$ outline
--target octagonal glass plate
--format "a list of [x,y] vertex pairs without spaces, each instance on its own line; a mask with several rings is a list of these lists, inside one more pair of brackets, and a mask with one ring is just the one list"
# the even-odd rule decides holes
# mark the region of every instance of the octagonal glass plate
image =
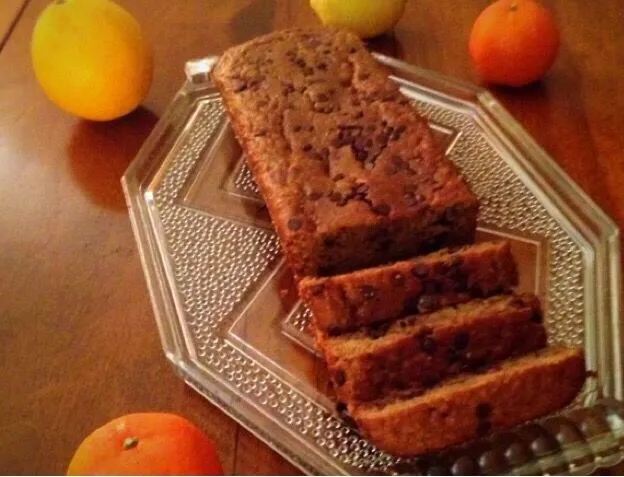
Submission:
[[619,400],[622,396],[620,324],[620,279],[619,234],[617,228],[557,166],[486,91],[377,55],[417,108],[426,116],[448,157],[458,165],[481,201],[478,238],[508,237],[520,268],[520,291],[534,291],[542,299],[550,342],[584,346],[590,376],[583,393],[570,409],[515,430],[432,455],[410,460],[396,459],[376,449],[335,413],[323,363],[315,354],[307,328],[310,315],[298,298],[266,211],[240,149],[232,133],[218,93],[208,78],[215,57],[188,62],[185,82],[122,179],[165,353],[182,379],[305,472],[335,474],[366,473],[385,474],[445,472],[583,474],[621,460],[623,428]]

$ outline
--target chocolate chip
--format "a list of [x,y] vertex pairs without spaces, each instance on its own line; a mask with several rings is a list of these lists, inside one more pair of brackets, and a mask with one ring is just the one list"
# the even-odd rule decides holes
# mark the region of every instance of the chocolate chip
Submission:
[[391,140],[395,140],[395,141],[399,139],[406,129],[406,126],[404,125],[400,125],[402,126],[397,127],[397,129],[393,131],[390,137]]
[[352,54],[356,53],[357,49],[355,47],[351,47],[349,51],[350,54]]
[[286,83],[283,90],[284,93],[287,94],[293,93],[295,90],[295,89],[292,83]]
[[419,313],[430,313],[437,310],[441,307],[441,302],[439,296],[435,295],[421,295],[418,302],[418,309]]
[[396,174],[400,171],[398,169],[395,165],[391,164],[388,164],[384,169],[385,174],[389,176],[391,176]]
[[384,132],[382,132],[377,135],[375,139],[384,146],[388,143],[390,135]]
[[354,419],[349,415],[347,405],[340,401],[336,403],[336,412],[346,425],[356,430],[358,429],[358,426]]
[[325,247],[330,248],[335,247],[338,243],[337,239],[334,237],[324,237],[323,240],[323,244]]
[[462,350],[466,349],[469,343],[470,337],[468,331],[464,330],[462,330],[456,334],[453,341],[453,345],[456,350]]
[[339,181],[345,178],[345,175],[342,173],[337,173],[332,179],[334,182]]
[[385,203],[381,203],[374,205],[372,209],[376,214],[385,216],[389,215],[391,209],[390,205],[389,205]]
[[307,196],[309,200],[314,201],[315,201],[319,200],[322,196],[323,195],[321,192],[317,191],[311,191]]
[[346,380],[346,378],[345,374],[343,370],[339,370],[334,373],[334,383],[339,387],[345,384]]
[[418,309],[419,297],[417,296],[411,296],[407,298],[406,299],[403,306],[403,313],[406,314],[411,314],[418,313]]
[[312,149],[312,145],[308,143],[307,143],[303,145],[302,150],[305,152],[307,152],[311,150]]
[[293,131],[296,132],[300,132],[302,128],[302,126],[300,125],[296,125],[293,127]]
[[295,64],[300,67],[302,68],[306,66],[306,63],[304,59],[302,58],[298,58],[295,60]]
[[320,102],[327,102],[329,99],[328,95],[324,93],[320,93],[316,96],[316,100]]
[[541,324],[543,321],[543,317],[540,311],[536,311],[531,315],[530,320],[535,323]]
[[354,139],[353,145],[356,149],[360,150],[364,150],[368,147],[367,146],[368,143],[366,138],[362,136],[360,136]]
[[366,328],[366,333],[370,338],[377,339],[385,334],[390,325],[388,322],[384,322],[374,325],[372,325]]
[[359,427],[357,423],[349,414],[345,412],[341,416],[342,419],[345,425],[357,431],[359,430]]
[[232,88],[235,93],[238,93],[244,91],[248,88],[248,84],[244,81],[241,79],[234,79],[232,82]]
[[477,418],[481,420],[484,420],[489,418],[492,412],[492,407],[489,403],[483,402],[477,405],[475,410]]
[[453,364],[457,362],[461,359],[461,355],[459,354],[457,350],[452,347],[448,349],[447,356],[447,361],[449,364]]
[[368,285],[364,285],[360,287],[360,290],[362,294],[366,300],[370,300],[374,298],[376,294],[376,289],[373,287]]
[[310,293],[314,296],[318,296],[322,294],[324,292],[325,288],[323,284],[316,284],[310,287]]
[[335,191],[330,194],[329,199],[333,202],[339,202],[343,200],[343,197],[341,193]]
[[447,278],[451,279],[456,280],[461,272],[462,260],[461,258],[456,256],[452,256],[446,264],[446,268],[445,274]]
[[355,193],[358,194],[366,194],[366,192],[368,192],[369,187],[368,185],[364,183],[359,183],[361,184],[357,184],[354,190]]
[[302,219],[300,219],[296,217],[291,217],[288,221],[287,225],[289,229],[293,231],[297,231],[300,230],[303,224],[301,220]]
[[364,150],[356,149],[354,152],[356,159],[361,162],[365,162],[368,158],[368,152]]
[[317,68],[322,71],[326,71],[327,69],[327,64],[323,62],[322,62],[317,65]]
[[332,146],[338,149],[343,147],[349,145],[351,141],[350,138],[347,137],[339,133],[337,137],[332,141]]
[[477,436],[480,437],[484,436],[490,432],[492,426],[489,420],[482,420],[478,422],[476,432]]
[[425,294],[432,295],[440,293],[442,290],[440,285],[437,280],[429,279],[425,279],[427,280],[423,280],[423,289]]
[[415,277],[422,278],[426,276],[428,271],[428,267],[422,263],[418,263],[412,268],[411,272]]
[[423,200],[422,196],[417,194],[413,192],[405,192],[403,197],[404,199],[405,204],[409,206],[413,206],[417,204]]
[[392,275],[391,280],[392,284],[395,286],[403,286],[405,282],[405,277],[399,272],[397,272]]
[[257,137],[262,137],[266,135],[267,134],[267,130],[263,128],[259,130],[255,133],[256,138]]
[[437,344],[434,338],[433,338],[429,332],[428,334],[421,335],[420,340],[420,347],[425,354],[431,355],[435,354],[437,348]]
[[326,147],[322,147],[318,152],[323,159],[328,159],[330,154],[329,149]]

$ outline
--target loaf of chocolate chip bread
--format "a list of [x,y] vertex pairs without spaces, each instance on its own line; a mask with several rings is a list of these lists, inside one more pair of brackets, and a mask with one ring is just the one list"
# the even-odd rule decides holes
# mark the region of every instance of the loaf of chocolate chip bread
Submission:
[[508,292],[518,283],[518,274],[508,241],[481,243],[456,249],[446,249],[416,258],[330,277],[304,277],[299,284],[299,293],[314,315],[315,324],[319,329],[334,333],[411,314],[432,312],[439,308],[468,301],[475,297],[486,297],[496,294]]
[[380,401],[364,403],[349,403],[348,410],[363,434],[378,448],[398,456],[410,456],[438,450],[448,446],[482,436],[492,430],[498,431],[550,413],[569,404],[581,389],[585,379],[584,359],[582,349],[552,347],[504,363],[482,374],[459,376],[421,394],[410,398],[394,398],[389,396]]
[[531,352],[546,346],[546,333],[542,323],[542,316],[538,299],[534,295],[497,296],[482,300],[476,300],[453,307],[444,308],[432,313],[402,318],[389,324],[361,328],[355,332],[332,336],[319,332],[317,341],[327,363],[328,370],[339,400],[345,402],[374,400],[393,393],[426,389],[451,376],[464,372],[476,372],[502,360]]
[[265,201],[287,259],[296,277],[334,274],[405,258],[443,247],[472,242],[475,230],[478,202],[457,169],[435,142],[428,124],[357,37],[349,32],[324,29],[278,31],[227,50],[213,68],[212,77],[220,91],[234,131],[248,158],[248,163]]

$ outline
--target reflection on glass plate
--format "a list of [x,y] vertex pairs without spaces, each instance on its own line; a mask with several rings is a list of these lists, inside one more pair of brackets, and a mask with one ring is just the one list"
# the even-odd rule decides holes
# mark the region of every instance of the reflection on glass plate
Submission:
[[122,180],[165,352],[184,380],[304,471],[310,473],[507,473],[586,473],[600,466],[611,465],[621,459],[622,411],[618,399],[622,398],[619,288],[620,284],[618,231],[612,222],[574,185],[487,92],[378,55],[406,94],[429,120],[449,158],[458,165],[482,202],[478,240],[499,236],[509,238],[520,269],[520,290],[537,292],[543,302],[550,342],[584,346],[591,376],[573,409],[497,436],[417,459],[398,459],[378,451],[335,411],[324,365],[316,355],[307,327],[311,315],[298,298],[265,207],[231,130],[219,96],[207,77],[215,58],[188,62],[188,81],[178,93]]

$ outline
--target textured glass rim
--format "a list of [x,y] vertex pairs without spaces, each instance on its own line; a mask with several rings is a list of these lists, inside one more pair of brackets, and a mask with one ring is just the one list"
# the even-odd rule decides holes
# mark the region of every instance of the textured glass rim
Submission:
[[[310,447],[293,439],[286,446],[274,439],[271,433],[271,419],[259,413],[253,414],[251,406],[237,406],[236,391],[226,386],[214,372],[210,377],[214,384],[209,391],[201,384],[206,378],[206,370],[189,352],[182,330],[169,317],[177,315],[175,294],[167,285],[167,271],[160,254],[158,239],[144,195],[147,191],[143,186],[151,182],[159,167],[158,159],[174,144],[186,127],[196,108],[194,103],[210,85],[209,72],[218,57],[209,57],[187,62],[186,67],[187,80],[167,108],[149,137],[124,175],[122,181],[133,229],[137,242],[154,310],[163,348],[167,357],[186,382],[299,468],[308,473],[343,473],[342,469],[323,459],[303,460],[298,456],[310,454]],[[619,232],[616,226],[533,140],[488,92],[477,87],[380,55],[375,55],[379,61],[402,72],[409,73],[422,80],[422,86],[433,85],[466,99],[466,106],[479,113],[478,119],[494,130],[502,128],[506,130],[506,147],[517,150],[519,157],[527,156],[533,160],[525,160],[523,173],[530,174],[532,180],[537,181],[547,203],[563,210],[581,233],[573,238],[584,244],[591,244],[596,253],[596,263],[608,265],[592,272],[594,279],[584,285],[592,287],[599,298],[595,305],[603,310],[600,315],[611,318],[598,323],[596,336],[587,336],[600,351],[599,366],[603,366],[603,376],[613,376],[615,382],[605,383],[603,391],[607,396],[622,397],[622,387],[619,322],[620,306],[620,289]],[[565,227],[563,216],[557,216]],[[482,108],[473,105],[476,100]]]

